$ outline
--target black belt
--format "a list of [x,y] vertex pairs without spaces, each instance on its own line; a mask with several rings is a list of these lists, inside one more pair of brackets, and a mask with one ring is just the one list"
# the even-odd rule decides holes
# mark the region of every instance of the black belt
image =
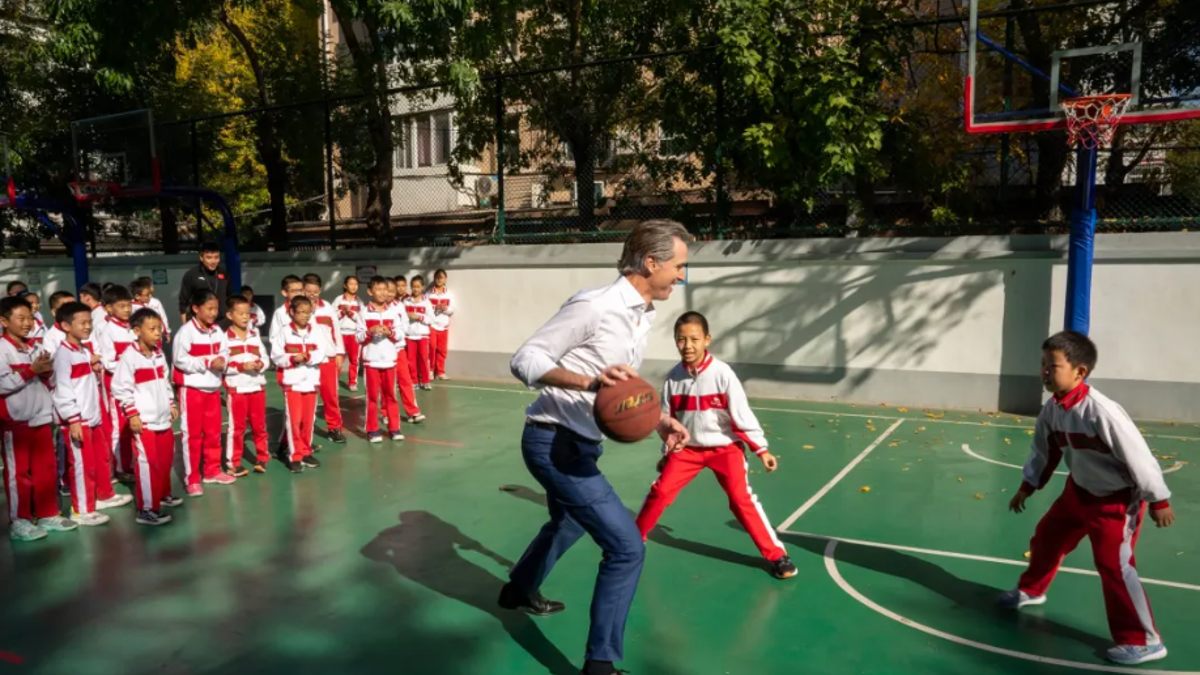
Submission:
[[556,424],[536,421],[526,419],[526,425],[545,430],[552,431],[557,431],[560,429],[567,430],[566,428]]

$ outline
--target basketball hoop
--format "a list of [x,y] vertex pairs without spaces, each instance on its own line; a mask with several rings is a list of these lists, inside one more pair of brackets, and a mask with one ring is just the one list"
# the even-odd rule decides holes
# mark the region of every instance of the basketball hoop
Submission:
[[1061,102],[1061,106],[1066,115],[1069,142],[1074,146],[1091,150],[1110,144],[1116,127],[1132,97],[1130,94],[1107,94],[1069,99]]
[[117,196],[120,191],[120,186],[115,183],[110,183],[94,181],[89,181],[85,182],[73,182],[69,183],[70,190],[78,202],[85,203],[93,202],[113,196]]

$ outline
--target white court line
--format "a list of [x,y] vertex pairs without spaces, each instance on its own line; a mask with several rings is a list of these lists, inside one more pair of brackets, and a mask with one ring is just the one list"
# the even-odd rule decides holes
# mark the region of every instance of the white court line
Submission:
[[[1028,426],[998,423],[990,423],[925,417],[900,417],[893,415],[883,415],[860,413],[850,413],[801,409],[785,409],[768,407],[752,406],[752,410],[761,411],[787,413],[832,418],[841,417],[888,420],[899,420],[939,424],[985,427],[1007,429],[1032,430],[1033,426]],[[443,388],[486,391],[514,394],[537,395],[536,391],[471,386],[467,385],[438,385]],[[1156,438],[1185,441],[1200,441],[1200,437],[1148,434],[1142,434],[1146,438]]]
[[903,423],[908,420],[898,419],[873,442],[840,471],[840,472],[807,501],[802,505],[777,528],[778,531],[783,531],[792,524],[829,492],[846,475]]
[[[961,445],[962,450],[968,455],[982,461],[997,465],[1016,469],[1023,470],[1024,466],[1004,462],[983,456],[973,451],[967,443]],[[1183,467],[1183,462],[1176,461],[1173,465],[1162,470],[1164,474],[1171,473],[1177,471]],[[1054,471],[1055,475],[1069,475],[1068,471]]]
[[839,541],[831,538],[825,549],[824,555],[825,569],[838,586],[850,596],[868,608],[888,618],[925,633],[951,642],[1000,655],[1043,664],[1099,672],[1135,675],[1200,675],[1193,671],[1153,670],[1140,667],[1129,667],[1109,666],[1047,657],[1001,648],[971,640],[932,628],[884,608],[862,594],[845,580],[840,573],[834,555]]
[[[928,555],[1024,567],[1028,565],[1027,561],[921,548],[837,537],[781,529],[777,530],[782,534],[846,544]],[[1200,586],[1178,582],[1145,578],[1139,578],[1143,584],[1154,585],[1193,591],[1200,591]],[[1089,576],[1100,576],[1095,570],[1069,567],[1059,567],[1060,572]]]

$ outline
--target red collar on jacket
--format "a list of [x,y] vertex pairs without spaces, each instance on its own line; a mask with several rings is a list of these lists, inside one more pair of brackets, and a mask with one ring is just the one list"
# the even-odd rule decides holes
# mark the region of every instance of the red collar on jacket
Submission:
[[111,315],[107,315],[106,318],[108,322],[113,323],[119,326],[119,327],[128,329],[130,327],[128,322],[118,319]]
[[3,338],[11,344],[20,352],[32,351],[33,347],[27,343],[23,346],[17,343],[15,339],[7,333],[3,333]]
[[1061,406],[1064,410],[1070,410],[1084,400],[1088,395],[1090,388],[1086,383],[1080,383],[1077,387],[1060,397],[1056,395],[1054,398],[1057,404]]
[[204,334],[210,334],[218,330],[217,324],[213,324],[207,329],[203,328],[195,318],[190,321],[196,329],[200,332]]
[[693,376],[697,376],[701,374],[710,366],[713,361],[712,355],[706,352],[704,357],[698,366],[694,368],[688,364],[683,364],[687,372]]

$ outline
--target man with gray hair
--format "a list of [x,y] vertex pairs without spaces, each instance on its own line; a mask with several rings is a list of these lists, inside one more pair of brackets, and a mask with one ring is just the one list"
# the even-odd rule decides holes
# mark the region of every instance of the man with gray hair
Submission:
[[[586,532],[602,548],[603,556],[593,596],[584,675],[612,675],[618,672],[612,662],[622,660],[624,628],[642,568],[646,548],[634,520],[598,467],[602,435],[593,416],[595,391],[637,375],[655,312],[653,301],[668,299],[675,284],[684,281],[690,236],[681,224],[665,220],[650,220],[637,225],[627,239],[618,266],[621,276],[610,285],[578,292],[516,352],[511,362],[512,373],[530,388],[542,389],[539,398],[527,408],[521,451],[528,470],[546,491],[550,516],[510,574],[510,582],[501,590],[499,605],[541,616],[564,610],[564,604],[544,598],[538,591],[559,558]],[[684,447],[690,439],[687,430],[669,415],[662,415],[657,431],[671,451]]]

